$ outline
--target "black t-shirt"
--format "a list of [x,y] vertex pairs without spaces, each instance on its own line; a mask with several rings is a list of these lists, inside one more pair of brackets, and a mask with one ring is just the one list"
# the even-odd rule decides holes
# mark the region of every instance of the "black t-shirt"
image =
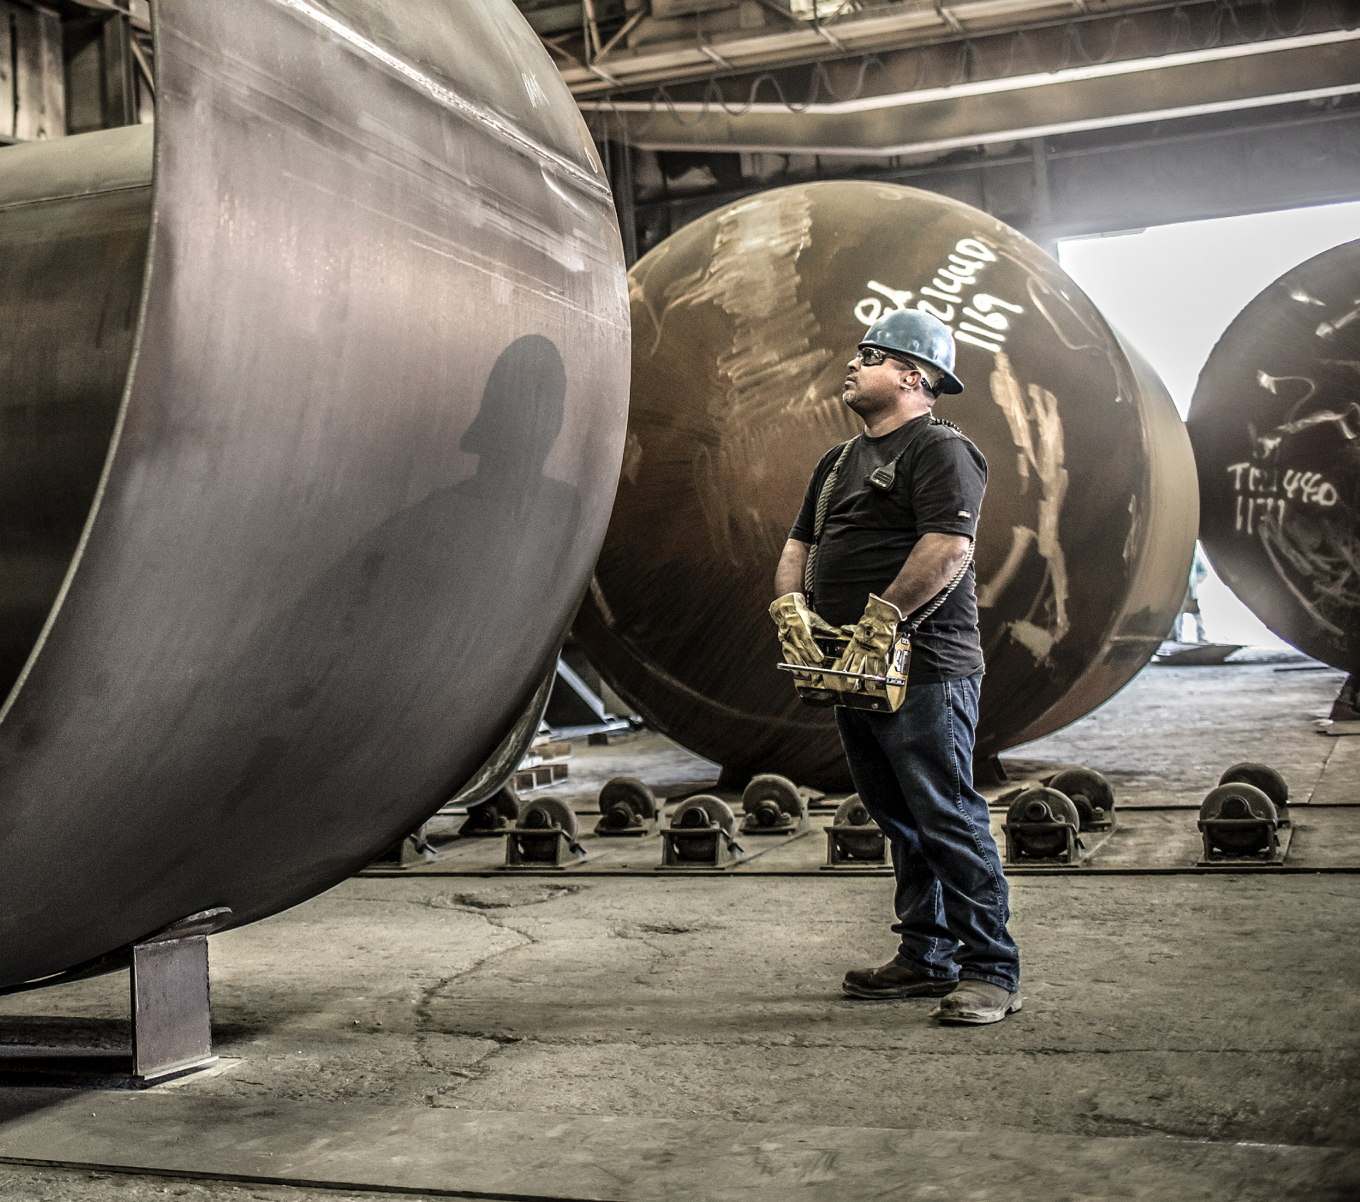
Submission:
[[[853,440],[830,497],[816,563],[812,608],[829,622],[838,625],[857,623],[871,592],[881,596],[895,578],[921,536],[932,532],[974,537],[987,477],[987,462],[978,447],[951,426],[924,414],[878,439],[862,434]],[[977,615],[973,566],[939,610],[923,623],[913,640],[909,684],[930,683],[965,678],[983,670]],[[790,538],[812,544],[818,495],[842,448],[838,445],[825,454],[814,472]],[[883,490],[868,483],[869,475],[897,461],[892,486]]]

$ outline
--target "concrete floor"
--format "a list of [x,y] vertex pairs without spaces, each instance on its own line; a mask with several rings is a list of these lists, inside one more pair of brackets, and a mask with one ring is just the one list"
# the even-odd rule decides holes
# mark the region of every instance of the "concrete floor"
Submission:
[[[882,877],[796,876],[452,876],[429,871],[354,879],[282,916],[211,939],[216,1071],[135,1093],[113,1075],[85,1077],[80,1088],[0,1088],[0,1158],[126,1168],[128,1172],[0,1163],[0,1197],[94,1201],[174,1196],[301,1202],[393,1188],[467,1197],[734,1198],[1360,1198],[1360,874],[1025,876],[1012,880],[1013,931],[1024,953],[1024,1011],[989,1029],[939,1028],[926,1017],[931,1002],[864,1003],[840,995],[842,972],[890,957],[890,882]],[[1008,758],[1019,776],[1052,763],[1087,763],[1114,779],[1123,805],[1194,805],[1230,762],[1253,757],[1281,767],[1301,801],[1331,766],[1333,804],[1360,801],[1359,739],[1321,738],[1314,729],[1340,683],[1339,674],[1259,667],[1150,669],[1101,712]],[[121,975],[0,1000],[0,1044],[127,1044],[126,981]],[[605,777],[626,769],[658,786],[711,778],[712,767],[650,735],[604,748],[577,749],[570,782],[556,790],[584,808]]]

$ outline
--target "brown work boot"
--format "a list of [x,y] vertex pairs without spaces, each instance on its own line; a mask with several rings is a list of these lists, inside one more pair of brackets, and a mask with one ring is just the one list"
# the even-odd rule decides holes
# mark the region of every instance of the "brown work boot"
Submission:
[[899,999],[922,996],[936,997],[947,995],[958,983],[953,979],[932,978],[918,973],[894,960],[880,967],[846,972],[842,985],[843,991],[852,997],[868,999]]
[[1001,986],[977,980],[959,980],[957,987],[930,1011],[930,1015],[943,1023],[980,1025],[998,1022],[1011,1013],[1022,1009],[1022,998],[1018,991],[1013,993]]

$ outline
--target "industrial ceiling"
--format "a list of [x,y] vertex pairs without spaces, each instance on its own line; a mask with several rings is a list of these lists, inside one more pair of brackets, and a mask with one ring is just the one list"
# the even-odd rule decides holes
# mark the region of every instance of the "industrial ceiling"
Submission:
[[526,0],[522,6],[555,56],[583,111],[606,118],[604,126],[639,148],[899,156],[1173,118],[1332,98],[1360,92],[1360,32],[1346,6],[1322,3],[1150,5],[1132,0],[975,0],[955,5],[889,0],[821,4],[750,0],[628,0],[627,9],[601,1],[551,6]]
[[[1059,238],[1198,218],[1360,199],[1360,0],[1222,0],[1177,4],[1114,0],[680,0],[517,0],[557,64],[609,165],[629,261],[680,226],[737,196],[809,178],[875,178],[940,192],[984,209],[1050,247]],[[0,144],[152,120],[154,114],[148,0],[0,0]]]

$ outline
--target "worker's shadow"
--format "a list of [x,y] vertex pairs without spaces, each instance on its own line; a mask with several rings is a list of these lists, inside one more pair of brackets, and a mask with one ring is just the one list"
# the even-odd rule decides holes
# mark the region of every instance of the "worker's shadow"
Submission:
[[[506,709],[524,704],[551,663],[539,598],[569,569],[580,504],[577,488],[544,475],[544,464],[561,430],[567,381],[561,356],[551,340],[537,335],[519,338],[500,355],[488,378],[478,414],[461,439],[461,450],[478,455],[476,474],[399,512],[361,539],[282,616],[256,633],[212,695],[217,724],[211,779],[201,779],[199,798],[213,810],[225,861],[234,847],[260,865],[259,839],[302,840],[313,845],[317,865],[353,857],[389,836],[398,838],[421,805],[440,800],[488,756],[507,729]],[[356,797],[366,793],[371,812]]]

